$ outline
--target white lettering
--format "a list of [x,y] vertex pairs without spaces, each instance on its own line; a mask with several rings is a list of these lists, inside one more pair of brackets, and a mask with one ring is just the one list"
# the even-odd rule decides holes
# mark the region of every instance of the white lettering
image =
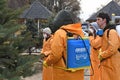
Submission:
[[82,54],[76,54],[76,60],[84,59],[88,59],[87,58],[88,55],[84,53]]
[[75,53],[79,53],[86,52],[86,48],[76,48],[75,51]]

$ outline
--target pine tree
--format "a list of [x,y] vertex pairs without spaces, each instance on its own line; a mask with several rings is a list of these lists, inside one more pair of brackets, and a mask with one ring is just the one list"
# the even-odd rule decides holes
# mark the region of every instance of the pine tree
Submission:
[[22,56],[21,53],[26,50],[29,46],[33,46],[35,45],[34,41],[35,41],[32,37],[30,31],[28,31],[27,32],[26,27],[25,25],[21,25],[17,23],[17,18],[20,13],[21,10],[13,10],[7,7],[6,2],[8,0],[0,0],[0,80],[8,79],[9,80],[19,80],[20,76],[24,76],[23,77],[31,75],[36,71],[31,69],[33,68],[33,63],[37,61],[39,57],[40,56],[31,56],[33,55],[26,56]]

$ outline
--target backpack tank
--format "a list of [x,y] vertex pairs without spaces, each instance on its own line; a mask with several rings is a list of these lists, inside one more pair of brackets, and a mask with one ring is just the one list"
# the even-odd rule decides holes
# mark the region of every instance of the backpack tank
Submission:
[[78,39],[80,40],[72,39],[68,39],[67,42],[67,68],[70,69],[81,69],[88,68],[90,65],[90,43],[88,38],[86,39]]

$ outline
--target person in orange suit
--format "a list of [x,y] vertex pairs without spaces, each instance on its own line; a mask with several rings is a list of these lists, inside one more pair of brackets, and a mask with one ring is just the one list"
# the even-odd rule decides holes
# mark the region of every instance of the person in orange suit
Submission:
[[67,46],[67,34],[66,30],[67,31],[71,33],[73,33],[77,35],[84,36],[83,32],[82,31],[81,24],[79,23],[75,23],[75,22],[72,16],[71,17],[71,13],[65,10],[61,10],[57,15],[54,20],[53,23],[53,24],[56,29],[55,31],[54,29],[55,32],[53,36],[53,40],[51,46],[51,52],[44,62],[43,63],[44,66],[47,67],[52,65],[53,67],[53,71],[51,72],[52,76],[52,79],[49,80],[84,80],[84,71],[83,69],[75,71],[73,71],[67,70],[66,62],[67,58],[67,52],[66,54]]
[[[41,59],[45,60],[51,52],[51,48],[50,48],[52,41],[52,34],[50,33],[52,33],[50,28],[48,27],[46,28],[44,28],[43,31],[43,37],[44,37],[43,41],[43,45],[40,56],[41,58]],[[42,76],[42,80],[50,80],[51,77],[52,79],[52,73],[51,75],[52,67],[52,66],[47,67],[47,68],[43,66]]]
[[[100,61],[100,68],[99,66],[100,72],[100,80],[120,80],[120,75],[119,77],[120,73],[120,61],[119,63],[120,59],[120,51],[119,53],[118,49],[120,45],[119,36],[116,31],[117,30],[111,29],[109,33],[108,35],[107,33],[108,29],[111,27],[110,20],[111,20],[108,14],[103,12],[102,12],[98,14],[97,17],[97,21],[96,21],[101,29],[103,29],[103,35],[99,37],[103,38],[102,39],[102,43],[101,48],[100,48],[98,57]],[[108,39],[107,34],[109,37]]]
[[90,79],[91,80],[99,80],[99,72],[100,74],[99,69],[100,60],[98,58],[98,53],[101,46],[102,39],[100,38],[102,37],[97,36],[96,33],[99,28],[98,24],[96,22],[92,22],[91,24],[90,22],[90,29],[92,30],[90,30],[92,34],[89,36],[89,37],[91,48],[90,56],[91,60],[91,61],[90,76],[91,74]]

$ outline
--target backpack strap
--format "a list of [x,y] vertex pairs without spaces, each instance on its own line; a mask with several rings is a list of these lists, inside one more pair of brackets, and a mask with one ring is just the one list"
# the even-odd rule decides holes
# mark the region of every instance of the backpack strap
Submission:
[[118,48],[119,53],[120,52],[120,48]]
[[68,32],[66,29],[60,28],[66,32],[68,37],[72,37],[73,35],[73,33]]
[[108,29],[107,34],[107,38],[109,38],[109,35],[110,29]]
[[[60,28],[66,32],[68,37],[72,37],[73,35],[73,34],[62,28]],[[66,66],[66,60],[64,56],[62,56],[63,60]]]
[[107,32],[107,36],[109,39],[109,33],[111,29],[117,30],[116,29],[116,25],[114,24],[111,25],[110,24]]

